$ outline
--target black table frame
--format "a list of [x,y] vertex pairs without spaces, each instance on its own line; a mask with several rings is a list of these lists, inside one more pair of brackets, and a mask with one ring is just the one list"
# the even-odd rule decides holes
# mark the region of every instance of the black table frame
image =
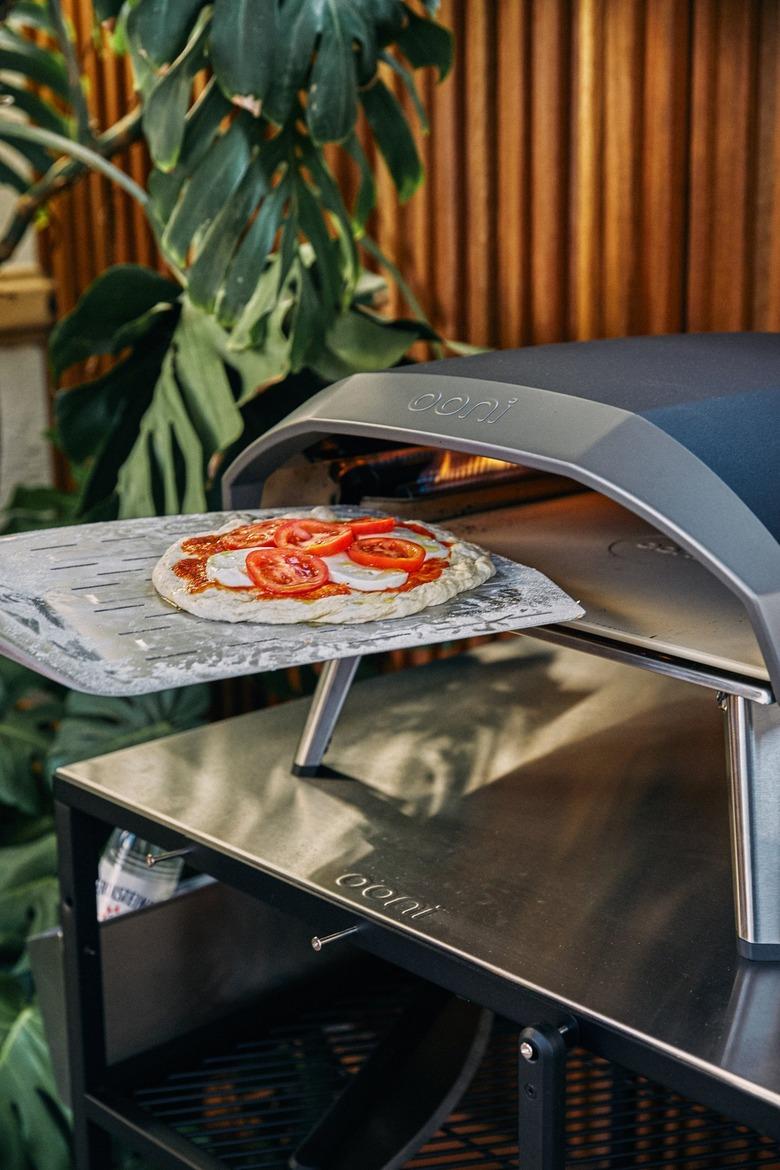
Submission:
[[523,1170],[564,1170],[564,1084],[566,1047],[575,1040],[597,1054],[634,1070],[776,1139],[780,1139],[780,1118],[775,1107],[734,1086],[726,1086],[704,1072],[615,1029],[587,1020],[577,1020],[552,998],[525,991],[491,973],[382,924],[364,922],[359,915],[199,843],[59,777],[54,780],[64,941],[67,1020],[76,1170],[105,1170],[111,1163],[110,1145],[112,1136],[171,1170],[223,1170],[222,1164],[140,1108],[114,1085],[106,1060],[100,932],[95,910],[95,882],[99,857],[112,827],[119,826],[169,849],[189,849],[188,865],[308,923],[320,935],[360,927],[349,939],[364,950],[517,1022],[539,1058],[523,1064],[517,1115],[522,1134]]

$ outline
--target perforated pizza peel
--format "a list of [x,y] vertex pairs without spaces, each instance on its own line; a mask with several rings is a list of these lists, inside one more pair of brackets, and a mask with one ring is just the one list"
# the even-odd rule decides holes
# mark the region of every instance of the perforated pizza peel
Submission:
[[[574,601],[538,571],[494,555],[496,575],[480,587],[411,616],[352,625],[302,623],[291,625],[214,622],[180,611],[161,599],[151,583],[152,569],[161,555],[173,542],[185,536],[214,531],[231,520],[249,521],[291,510],[267,509],[248,512],[226,512],[108,522],[46,530],[0,538],[0,653],[76,690],[103,695],[129,695],[147,693],[185,684],[470,637],[478,635],[573,620],[584,613]],[[358,508],[335,507],[337,516],[354,517],[365,513]]]

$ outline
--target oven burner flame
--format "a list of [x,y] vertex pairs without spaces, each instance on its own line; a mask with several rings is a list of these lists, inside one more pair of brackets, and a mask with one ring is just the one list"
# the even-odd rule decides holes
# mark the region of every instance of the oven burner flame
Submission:
[[420,473],[417,483],[419,491],[424,492],[485,478],[502,478],[508,475],[516,476],[520,469],[514,464],[492,458],[447,450],[438,454],[427,469]]
[[334,467],[334,475],[340,487],[340,503],[358,503],[365,497],[389,497],[413,499],[475,488],[481,491],[490,484],[499,484],[526,478],[528,469],[501,460],[454,451],[419,447],[404,447],[341,459]]

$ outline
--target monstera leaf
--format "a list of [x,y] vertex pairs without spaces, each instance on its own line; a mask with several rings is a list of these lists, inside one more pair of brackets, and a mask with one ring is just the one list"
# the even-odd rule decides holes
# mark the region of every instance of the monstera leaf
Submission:
[[106,697],[69,692],[65,701],[64,714],[47,758],[47,773],[51,778],[58,767],[83,759],[128,747],[193,727],[203,722],[207,712],[209,697],[208,687],[203,684],[129,698]]
[[0,1165],[5,1170],[72,1170],[68,1114],[58,1099],[40,1014],[36,1007],[27,1003],[18,983],[12,977],[0,975]]
[[93,141],[85,95],[84,81],[77,58],[72,28],[64,18],[58,0],[10,0],[0,27],[0,97],[15,113],[0,119],[0,139],[4,144],[0,181],[25,194],[34,179],[51,170],[61,152],[53,142],[19,139],[13,132],[14,124],[19,118],[66,141],[71,139],[92,145]]
[[223,452],[233,450],[244,429],[244,408],[255,395],[307,366],[323,381],[395,364],[418,339],[435,340],[437,336],[421,321],[394,322],[379,317],[362,304],[365,286],[376,289],[376,277],[359,277],[353,302],[327,325],[314,290],[315,251],[304,244],[298,247],[280,290],[283,254],[273,253],[252,295],[231,330],[155,273],[133,269],[131,295],[118,297],[126,273],[112,269],[94,283],[71,314],[59,324],[52,340],[52,364],[60,371],[83,358],[86,350],[126,356],[102,377],[60,393],[54,406],[58,435],[66,455],[84,468],[78,512],[88,520],[208,510],[207,490]]
[[26,939],[32,934],[47,930],[59,921],[59,894],[56,873],[56,841],[53,831],[48,831],[30,841],[0,848],[0,962],[16,964],[16,972],[27,968],[26,956],[22,952]]
[[[414,109],[425,119],[412,71],[431,65],[444,77],[451,64],[451,36],[446,29],[401,0],[215,0],[211,5],[191,0],[139,0],[123,8],[127,38],[144,107],[144,128],[155,166],[150,182],[151,210],[164,253],[182,274],[194,304],[216,314],[226,329],[245,320],[274,246],[282,257],[276,280],[280,296],[305,243],[315,255],[295,291],[296,297],[309,300],[303,319],[324,333],[352,299],[359,274],[355,245],[374,200],[373,174],[354,133],[360,103],[401,198],[408,198],[422,181],[422,166],[405,112],[380,75],[381,68],[395,72],[410,93]],[[328,142],[342,143],[361,168],[361,182],[355,206],[349,211],[321,149]],[[191,101],[192,78],[206,65],[213,71],[211,82],[195,101]]]
[[[103,274],[51,336],[52,367],[58,377],[77,362],[102,354],[118,360],[107,371],[59,396],[55,412],[64,453],[80,468],[76,515],[87,520],[206,508],[225,451],[233,451],[245,425],[242,412],[249,399],[291,375],[310,370],[316,380],[390,364],[419,338],[438,340],[424,321],[395,323],[372,316],[361,302],[360,244],[406,288],[365,234],[375,197],[374,165],[354,131],[359,108],[402,200],[411,196],[424,175],[407,114],[389,81],[394,75],[409,92],[412,108],[427,129],[413,72],[429,65],[443,78],[451,63],[451,34],[433,19],[437,4],[394,0],[109,0],[98,0],[95,15],[117,27],[113,43],[128,47],[153,166],[147,195],[125,175],[123,185],[142,203],[175,281],[129,264]],[[61,159],[16,215],[13,236],[46,190],[53,194],[83,161],[121,179],[108,160],[138,123],[93,134],[60,0],[16,0],[0,30],[0,70],[5,35],[11,64],[29,78],[31,102],[44,82],[66,110],[74,158],[66,167]],[[326,143],[340,143],[360,172],[354,204],[348,208],[323,148]],[[39,136],[21,143],[33,166],[43,166],[45,111],[38,111]],[[39,20],[51,34],[55,47],[43,48],[25,31]],[[404,293],[414,313],[419,310],[408,290]],[[0,239],[0,259],[11,245]]]
[[40,682],[32,672],[0,657],[0,806],[5,806],[5,816],[8,810],[30,816],[39,816],[47,803],[47,794],[43,776],[43,765],[56,723],[62,712],[62,688]]

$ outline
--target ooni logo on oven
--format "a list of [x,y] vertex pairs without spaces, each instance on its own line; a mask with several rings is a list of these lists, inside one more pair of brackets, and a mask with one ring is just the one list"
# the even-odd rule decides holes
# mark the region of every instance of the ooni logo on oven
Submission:
[[354,872],[342,875],[336,879],[336,885],[360,891],[361,896],[370,902],[379,903],[384,907],[412,919],[418,919],[444,909],[439,905],[425,905],[415,898],[399,893],[383,883],[372,881],[369,877]]
[[453,395],[446,398],[442,392],[428,391],[412,399],[407,406],[410,411],[417,412],[432,410],[435,415],[468,419],[475,422],[491,424],[497,422],[506,415],[518,399],[512,398],[501,404],[497,398],[481,398],[473,402],[470,395]]

